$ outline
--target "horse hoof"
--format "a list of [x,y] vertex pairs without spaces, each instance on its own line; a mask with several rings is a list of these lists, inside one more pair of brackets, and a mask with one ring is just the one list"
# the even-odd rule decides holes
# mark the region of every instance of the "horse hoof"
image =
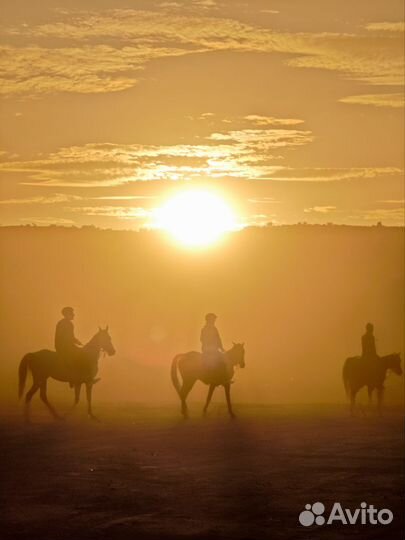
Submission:
[[231,415],[230,413],[230,418],[231,420],[235,420],[236,418],[236,416],[233,412]]
[[87,415],[90,417],[88,418],[92,420],[92,421],[100,423],[101,422],[99,418],[92,414]]

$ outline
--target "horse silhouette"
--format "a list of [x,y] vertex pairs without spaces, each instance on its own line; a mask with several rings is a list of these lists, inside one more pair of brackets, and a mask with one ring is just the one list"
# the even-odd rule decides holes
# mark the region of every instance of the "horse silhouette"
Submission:
[[351,415],[354,411],[356,394],[363,387],[367,385],[369,401],[371,405],[373,391],[377,389],[378,410],[381,411],[384,391],[384,383],[388,370],[390,370],[398,375],[402,375],[401,360],[400,354],[395,353],[385,356],[376,358],[372,360],[368,360],[361,357],[351,357],[346,359],[343,369],[343,380],[346,392],[350,399],[351,407]]
[[60,381],[73,383],[75,390],[75,405],[79,400],[81,385],[85,383],[89,418],[96,419],[92,411],[92,387],[98,371],[98,361],[101,351],[105,352],[111,357],[115,352],[107,326],[104,330],[100,328],[90,341],[80,349],[74,361],[68,362],[61,360],[54,351],[44,349],[36,352],[26,354],[22,359],[19,366],[19,398],[21,398],[24,391],[28,370],[32,372],[33,383],[25,397],[24,414],[26,422],[30,421],[30,403],[32,398],[39,389],[41,399],[55,419],[62,419],[47,399],[47,379],[51,378]]
[[[223,386],[225,391],[226,399],[229,413],[232,418],[235,417],[232,407],[230,391],[231,380],[234,374],[234,369],[237,364],[242,368],[245,368],[244,352],[244,344],[234,344],[232,348],[225,352],[223,356],[226,370],[222,364],[216,368],[212,368],[206,365],[203,356],[200,352],[193,351],[177,355],[172,361],[171,370],[171,376],[172,382],[181,400],[181,411],[185,419],[188,418],[188,409],[186,400],[197,379],[210,386],[203,412],[205,416],[214,391],[217,386]],[[181,386],[178,377],[178,370],[182,378],[182,384]]]

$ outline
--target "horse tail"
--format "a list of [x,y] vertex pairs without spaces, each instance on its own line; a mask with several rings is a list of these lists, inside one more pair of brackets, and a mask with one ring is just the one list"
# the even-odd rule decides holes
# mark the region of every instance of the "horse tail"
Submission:
[[350,362],[350,358],[347,358],[345,362],[342,372],[342,377],[345,390],[347,396],[349,397],[350,393],[350,379],[349,370]]
[[23,393],[25,386],[29,364],[32,354],[33,353],[27,353],[22,359],[19,366],[19,380],[18,395],[19,399],[20,399]]
[[171,379],[174,387],[179,395],[180,397],[180,392],[181,388],[177,373],[178,365],[178,360],[181,355],[177,355],[173,358],[171,366]]

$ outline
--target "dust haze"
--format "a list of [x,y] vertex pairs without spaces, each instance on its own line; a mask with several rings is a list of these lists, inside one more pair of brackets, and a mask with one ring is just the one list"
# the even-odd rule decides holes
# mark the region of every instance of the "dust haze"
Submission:
[[[345,357],[360,354],[360,339],[367,321],[374,322],[378,354],[403,353],[404,229],[395,227],[295,226],[252,227],[232,234],[216,247],[192,251],[173,246],[162,234],[151,231],[134,232],[62,227],[2,227],[0,233],[2,259],[0,268],[1,302],[0,335],[2,344],[1,387],[2,401],[16,405],[17,364],[26,352],[53,347],[54,330],[63,306],[72,305],[76,310],[75,333],[83,343],[87,342],[101,325],[108,324],[117,355],[100,359],[100,381],[95,389],[94,401],[142,404],[178,403],[169,375],[170,363],[175,354],[200,348],[199,335],[206,311],[218,314],[217,324],[227,350],[234,342],[246,342],[246,369],[237,371],[232,391],[235,404],[342,403],[345,399],[341,379],[341,370]],[[386,383],[386,403],[396,405],[403,402],[403,380],[390,375]],[[51,380],[49,390],[53,400],[72,399],[67,385]],[[190,395],[191,402],[203,400],[206,390],[200,383]]]

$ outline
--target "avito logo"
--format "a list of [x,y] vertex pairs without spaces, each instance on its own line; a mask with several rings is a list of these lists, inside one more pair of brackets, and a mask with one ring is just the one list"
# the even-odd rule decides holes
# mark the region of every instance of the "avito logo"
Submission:
[[369,505],[365,502],[360,503],[360,507],[352,510],[343,507],[339,502],[335,502],[328,516],[324,516],[325,512],[325,505],[319,501],[315,503],[305,505],[305,510],[300,513],[299,518],[300,524],[306,527],[310,526],[314,524],[319,525],[327,525],[338,522],[344,525],[350,525],[359,524],[364,525],[369,524],[373,525],[380,524],[385,525],[390,524],[393,520],[393,513],[388,509],[377,510],[373,505]]

